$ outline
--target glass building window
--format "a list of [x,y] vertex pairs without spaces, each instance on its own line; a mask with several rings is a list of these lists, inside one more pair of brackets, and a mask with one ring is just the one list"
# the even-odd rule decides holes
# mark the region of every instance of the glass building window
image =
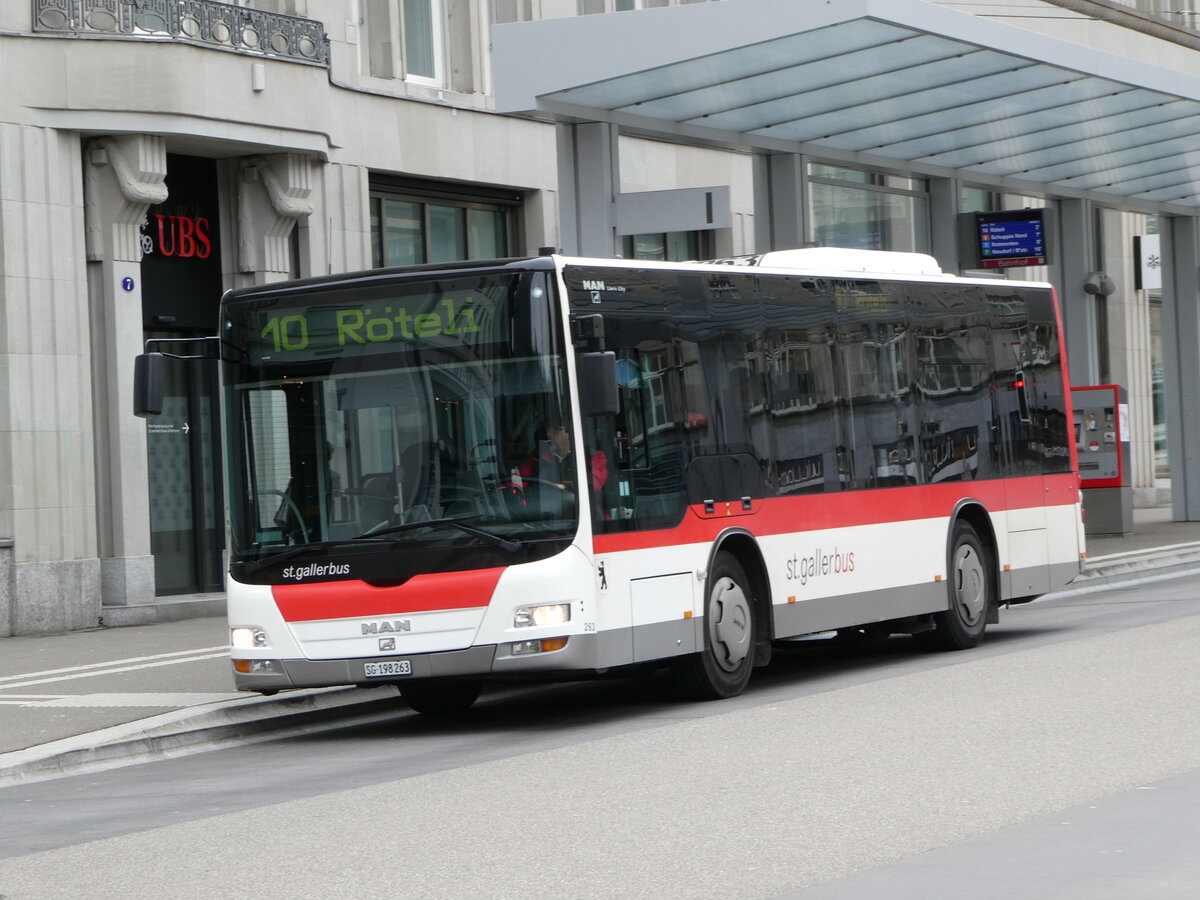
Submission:
[[526,21],[530,21],[533,17],[532,5],[531,0],[492,0],[492,20],[494,24],[499,24]]
[[857,249],[930,252],[927,186],[925,180],[812,162],[809,167],[810,214],[814,239],[819,245]]
[[1195,31],[1198,27],[1197,17],[1200,13],[1197,9],[1196,0],[1115,0],[1123,5],[1128,6],[1159,19],[1164,20],[1175,26]]
[[995,212],[1003,209],[1003,199],[1001,193],[986,188],[963,185],[960,190],[959,212]]
[[372,264],[375,268],[476,259],[502,258],[509,254],[510,215],[515,205],[402,196],[379,191],[370,196]]
[[404,56],[404,69],[406,76],[435,81],[439,79],[441,41],[437,24],[440,20],[441,0],[402,0],[402,21]]
[[[578,15],[584,15],[635,10],[648,8],[663,7],[671,5],[670,0],[578,0]],[[676,0],[676,2],[693,2],[693,0]]]
[[1149,304],[1151,367],[1151,386],[1155,475],[1160,478],[1169,477],[1170,471],[1168,444],[1165,386],[1164,374],[1165,368],[1163,345],[1163,307],[1161,297],[1151,297]]
[[622,236],[622,257],[628,259],[635,259],[665,261],[683,261],[703,259],[712,256],[709,232],[703,231],[688,231],[684,232],[656,233]]

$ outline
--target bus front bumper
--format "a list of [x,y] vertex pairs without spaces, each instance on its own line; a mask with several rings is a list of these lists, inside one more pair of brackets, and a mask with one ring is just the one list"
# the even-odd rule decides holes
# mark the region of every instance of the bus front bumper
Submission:
[[411,679],[502,675],[554,671],[574,671],[594,669],[613,664],[602,647],[607,641],[598,641],[595,634],[569,636],[565,647],[549,652],[522,652],[517,644],[510,643],[482,645],[458,650],[379,657],[320,660],[298,659],[233,659],[235,684],[237,690],[269,693],[284,689],[351,685],[400,684]]

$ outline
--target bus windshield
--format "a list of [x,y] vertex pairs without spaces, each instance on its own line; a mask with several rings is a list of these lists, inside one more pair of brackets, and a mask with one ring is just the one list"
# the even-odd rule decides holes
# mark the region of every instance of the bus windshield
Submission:
[[[553,553],[575,533],[579,511],[572,478],[549,480],[539,468],[555,428],[571,428],[562,328],[549,277],[543,271],[495,271],[385,276],[355,285],[298,286],[229,300],[223,308],[223,364],[231,562],[237,575],[248,575],[311,548],[333,578],[358,577],[392,582],[418,573],[487,565],[489,553],[501,565]],[[336,561],[346,556],[358,561],[351,573]]]

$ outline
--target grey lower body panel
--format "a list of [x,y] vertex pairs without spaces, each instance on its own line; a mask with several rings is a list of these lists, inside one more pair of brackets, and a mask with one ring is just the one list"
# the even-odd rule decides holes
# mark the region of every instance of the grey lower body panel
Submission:
[[1080,574],[1082,565],[1077,561],[1072,561],[1027,568],[1019,568],[1001,573],[1001,602],[1018,599],[1026,599],[1042,595],[1066,586]]
[[853,594],[815,598],[773,607],[775,637],[780,638],[809,634],[940,611],[948,608],[949,602],[945,581],[916,585],[911,585]]

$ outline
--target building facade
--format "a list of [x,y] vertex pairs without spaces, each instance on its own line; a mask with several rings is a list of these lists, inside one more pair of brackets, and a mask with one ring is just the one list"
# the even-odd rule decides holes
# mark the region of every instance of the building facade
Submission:
[[[221,292],[248,284],[394,265],[530,254],[547,245],[594,255],[670,259],[711,257],[808,244],[930,252],[949,270],[969,270],[954,225],[962,213],[1031,207],[1053,209],[1058,230],[1048,266],[1008,270],[1009,276],[1054,280],[1065,303],[1075,381],[1126,386],[1133,439],[1132,482],[1149,503],[1169,475],[1176,489],[1177,517],[1200,517],[1200,498],[1179,500],[1190,441],[1166,438],[1194,398],[1180,390],[1191,365],[1173,337],[1190,323],[1200,289],[1186,274],[1199,238],[1191,200],[1073,191],[1054,181],[990,173],[977,166],[873,154],[820,142],[758,140],[745,127],[684,127],[679,118],[616,114],[603,104],[520,102],[525,78],[587,76],[588,65],[609,65],[602,77],[630,81],[643,69],[633,45],[658,33],[709,40],[722,11],[762,17],[772,0],[184,0],[24,0],[0,5],[0,552],[0,637],[144,621],[222,592],[224,528],[215,375],[201,363],[173,369],[163,416],[148,423],[129,414],[133,359],[148,338],[195,338],[214,332]],[[1029,35],[1028,58],[1040,64],[1066,44],[1167,73],[1200,73],[1200,39],[1185,2],[1086,0],[979,4],[901,0],[910,18],[933,17],[913,40],[930,44]],[[1168,260],[1165,280],[1135,256],[1135,239]],[[851,0],[845,20],[873,22],[881,3]],[[825,4],[789,0],[795,33]],[[1130,84],[1113,72],[1115,91],[1153,93],[1155,71]],[[1169,154],[1147,137],[1125,168]],[[798,58],[782,58],[763,73],[785,83]],[[834,69],[854,64],[849,48],[824,51]],[[1186,140],[1187,126],[1171,119],[1164,140]],[[1121,114],[1106,107],[1094,119],[1103,128]],[[823,95],[844,107],[856,106],[830,86]],[[558,64],[556,49],[570,48],[577,62]],[[727,91],[751,80],[742,75],[717,86]],[[899,59],[908,79],[920,62]],[[1187,90],[1162,102],[1191,103]]]

